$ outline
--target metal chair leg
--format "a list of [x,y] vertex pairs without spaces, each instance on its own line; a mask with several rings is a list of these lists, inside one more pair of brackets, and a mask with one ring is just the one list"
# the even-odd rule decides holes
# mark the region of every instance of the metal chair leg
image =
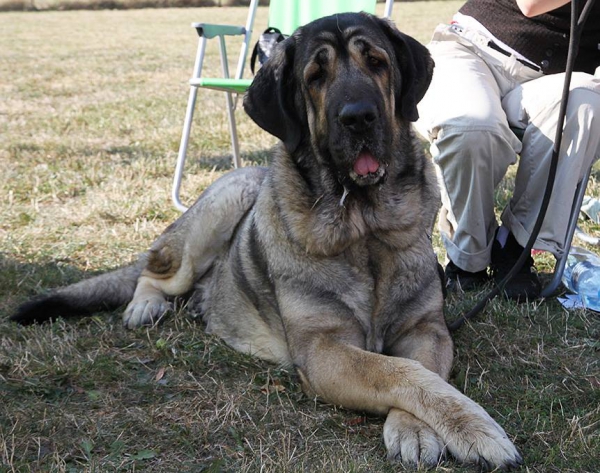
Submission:
[[[172,201],[177,209],[184,212],[188,208],[180,201],[180,191],[190,134],[194,113],[195,106],[198,90],[197,86],[191,86],[190,89],[183,129],[178,154],[174,176],[172,192]],[[206,42],[206,38],[200,38],[197,51],[193,72],[192,79],[200,78],[202,70],[203,59],[205,54]]]
[[557,258],[552,279],[541,292],[541,297],[549,297],[556,291],[561,282],[562,275],[567,261],[568,255],[577,226],[578,217],[588,183],[592,170],[592,166],[590,166],[581,180],[578,184],[573,203],[563,246],[564,252],[561,256]]
[[[235,168],[241,167],[241,161],[239,153],[239,148],[235,115],[236,104],[233,98],[233,94],[229,92],[226,92],[226,105],[228,116],[233,156],[233,163]],[[229,78],[229,65],[227,59],[227,53],[225,39],[220,35],[219,40],[220,52],[223,77]]]
[[232,93],[226,93],[226,102],[228,114],[233,156],[233,163],[235,168],[238,168],[242,166],[239,148],[235,115],[235,105]]
[[187,206],[182,203],[180,199],[180,191],[183,173],[186,157],[190,134],[193,118],[196,99],[198,91],[197,87],[191,86],[190,90],[183,131],[178,154],[174,176],[172,192],[172,200],[176,208],[183,212],[187,210]]

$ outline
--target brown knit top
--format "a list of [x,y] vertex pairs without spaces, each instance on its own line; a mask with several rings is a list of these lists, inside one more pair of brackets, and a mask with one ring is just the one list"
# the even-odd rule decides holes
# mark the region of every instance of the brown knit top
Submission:
[[[530,18],[525,17],[519,9],[515,0],[469,0],[459,9],[460,13],[473,17],[489,30],[497,38],[540,66],[545,74],[564,72],[566,66],[570,29],[571,3],[550,12]],[[600,0],[596,0],[585,24],[574,69],[594,74],[595,67],[600,66]],[[580,0],[581,6],[585,5],[586,0]]]

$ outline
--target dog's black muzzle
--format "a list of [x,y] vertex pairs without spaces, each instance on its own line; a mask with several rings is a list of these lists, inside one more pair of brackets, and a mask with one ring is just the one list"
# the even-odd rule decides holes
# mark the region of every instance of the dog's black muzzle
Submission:
[[387,127],[386,120],[382,118],[384,107],[383,100],[373,89],[373,85],[365,81],[358,81],[354,86],[331,95],[331,103],[339,103],[339,107],[331,107],[333,111],[329,117],[329,136],[328,143],[332,158],[341,182],[345,185],[357,185],[361,187],[377,184],[384,178],[386,165],[385,158],[388,154],[386,148],[385,131]]
[[377,107],[371,101],[365,100],[360,100],[358,101],[345,104],[339,114],[338,119],[341,125],[345,127],[351,132],[357,134],[362,134],[368,132],[376,122],[378,115]]

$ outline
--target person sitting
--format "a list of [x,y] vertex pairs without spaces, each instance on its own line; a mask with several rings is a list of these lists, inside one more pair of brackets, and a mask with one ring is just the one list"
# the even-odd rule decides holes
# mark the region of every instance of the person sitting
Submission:
[[[571,6],[569,0],[469,0],[458,11],[449,25],[438,25],[428,46],[436,64],[431,85],[419,107],[418,131],[429,139],[431,154],[437,168],[442,194],[442,208],[439,219],[440,230],[449,261],[445,269],[449,290],[459,287],[468,290],[488,281],[489,276],[498,283],[508,273],[520,255],[530,236],[541,206],[551,161],[564,81],[570,30]],[[600,155],[600,78],[593,76],[600,63],[600,0],[594,4],[583,31],[571,81],[570,92],[555,184],[547,213],[533,248],[561,255],[576,186],[588,168]],[[506,297],[519,301],[531,300],[539,297],[542,287],[530,256],[525,265],[504,288]],[[516,162],[520,155],[512,198],[501,214],[501,227],[497,222],[494,209],[495,191],[510,166]],[[511,127],[525,130],[522,141],[511,131]]]

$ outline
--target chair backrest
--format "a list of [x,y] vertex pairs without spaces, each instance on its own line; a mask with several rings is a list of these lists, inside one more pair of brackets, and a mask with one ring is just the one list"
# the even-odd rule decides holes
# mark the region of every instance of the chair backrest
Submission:
[[[283,34],[290,35],[299,27],[321,17],[331,15],[336,13],[364,11],[370,13],[375,13],[377,0],[270,0],[269,9],[269,26],[278,28]],[[242,79],[250,45],[254,22],[259,0],[250,0],[250,5],[246,22],[245,33],[237,64],[235,78]],[[385,0],[384,18],[391,17],[394,0]]]
[[269,26],[278,28],[284,34],[289,35],[294,32],[297,28],[314,20],[319,18],[337,13],[348,12],[355,12],[364,11],[370,13],[375,14],[376,0],[270,0],[269,11]]

